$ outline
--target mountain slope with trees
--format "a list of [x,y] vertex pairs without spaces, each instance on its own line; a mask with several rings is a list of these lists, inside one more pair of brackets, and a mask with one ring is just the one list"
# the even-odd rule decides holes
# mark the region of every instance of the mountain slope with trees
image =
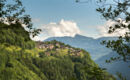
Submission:
[[[0,80],[46,80],[115,80],[115,78],[111,75],[107,73],[107,72],[98,67],[98,65],[93,61],[92,60],[89,54],[89,53],[84,50],[72,47],[63,43],[55,41],[43,42],[36,42],[32,41],[29,37],[29,33],[25,31],[25,29],[19,24],[6,25],[1,23],[0,26],[1,30],[0,35],[1,35],[0,42]],[[14,27],[17,26],[17,28]],[[13,25],[13,29],[12,27]]]

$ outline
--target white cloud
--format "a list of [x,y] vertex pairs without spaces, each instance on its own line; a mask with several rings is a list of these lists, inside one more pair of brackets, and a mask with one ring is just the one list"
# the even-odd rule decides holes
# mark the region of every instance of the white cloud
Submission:
[[[113,33],[109,34],[108,31],[110,26],[114,26],[116,23],[116,22],[109,20],[104,24],[105,25],[99,26],[98,25],[97,29],[99,33],[99,37],[114,37],[124,35],[127,30],[128,32],[128,29],[118,29]],[[124,24],[126,24],[125,22]]]
[[34,23],[40,22],[42,21],[38,18],[33,18],[32,21]]
[[35,40],[43,40],[49,37],[58,37],[69,36],[73,37],[77,34],[80,34],[80,31],[76,23],[77,22],[70,21],[66,21],[62,19],[60,22],[56,23],[55,22],[44,25],[39,28],[41,28],[43,32],[38,36],[32,39]]

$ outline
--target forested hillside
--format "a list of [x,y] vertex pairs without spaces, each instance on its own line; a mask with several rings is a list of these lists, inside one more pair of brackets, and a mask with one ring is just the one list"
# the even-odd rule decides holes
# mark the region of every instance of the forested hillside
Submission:
[[29,32],[25,31],[24,28],[25,27],[20,26],[22,25],[18,23],[16,24],[7,25],[7,24],[0,23],[0,42],[1,44],[12,45],[20,47],[24,49],[24,48],[29,49],[31,49],[35,47],[35,42],[31,40],[29,36]]
[[55,41],[47,42],[35,42],[30,39],[29,34],[22,26],[18,23],[7,25],[3,23],[0,23],[0,80],[115,80],[115,78],[111,75],[105,71],[98,67],[98,65],[93,61],[92,61],[90,56],[89,53],[84,50],[72,47],[63,43]]

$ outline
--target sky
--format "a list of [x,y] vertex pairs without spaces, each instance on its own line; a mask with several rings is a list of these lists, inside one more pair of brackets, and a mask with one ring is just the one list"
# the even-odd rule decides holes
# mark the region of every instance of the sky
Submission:
[[26,13],[31,15],[33,24],[34,24],[34,27],[42,29],[42,31],[40,35],[34,38],[34,40],[43,40],[49,37],[58,37],[69,36],[73,37],[77,34],[79,34],[90,37],[96,38],[104,36],[108,36],[107,33],[107,29],[106,25],[113,24],[111,21],[104,21],[106,20],[102,18],[98,12],[96,12],[96,8],[98,7],[95,2],[81,3],[76,3],[75,0],[20,0],[22,1],[24,6],[25,6]]

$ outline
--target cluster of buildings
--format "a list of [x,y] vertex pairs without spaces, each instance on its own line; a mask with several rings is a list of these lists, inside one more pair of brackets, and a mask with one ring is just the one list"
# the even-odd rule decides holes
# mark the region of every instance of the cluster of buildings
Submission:
[[[57,41],[53,43],[42,42],[38,41],[36,45],[37,48],[42,49],[46,49],[50,50],[54,49],[57,50],[64,49],[68,49],[68,53],[72,54],[74,56],[80,56],[80,53],[83,51],[79,49],[75,49],[69,46],[59,44],[61,43]],[[45,55],[50,56],[52,54],[46,51],[45,54]]]
[[61,45],[59,41],[58,43],[58,41],[54,43],[50,43],[42,42],[38,41],[36,45],[37,48],[42,49],[50,49],[51,50],[55,48],[55,49],[60,48],[67,48],[68,50],[68,47],[64,45]]

